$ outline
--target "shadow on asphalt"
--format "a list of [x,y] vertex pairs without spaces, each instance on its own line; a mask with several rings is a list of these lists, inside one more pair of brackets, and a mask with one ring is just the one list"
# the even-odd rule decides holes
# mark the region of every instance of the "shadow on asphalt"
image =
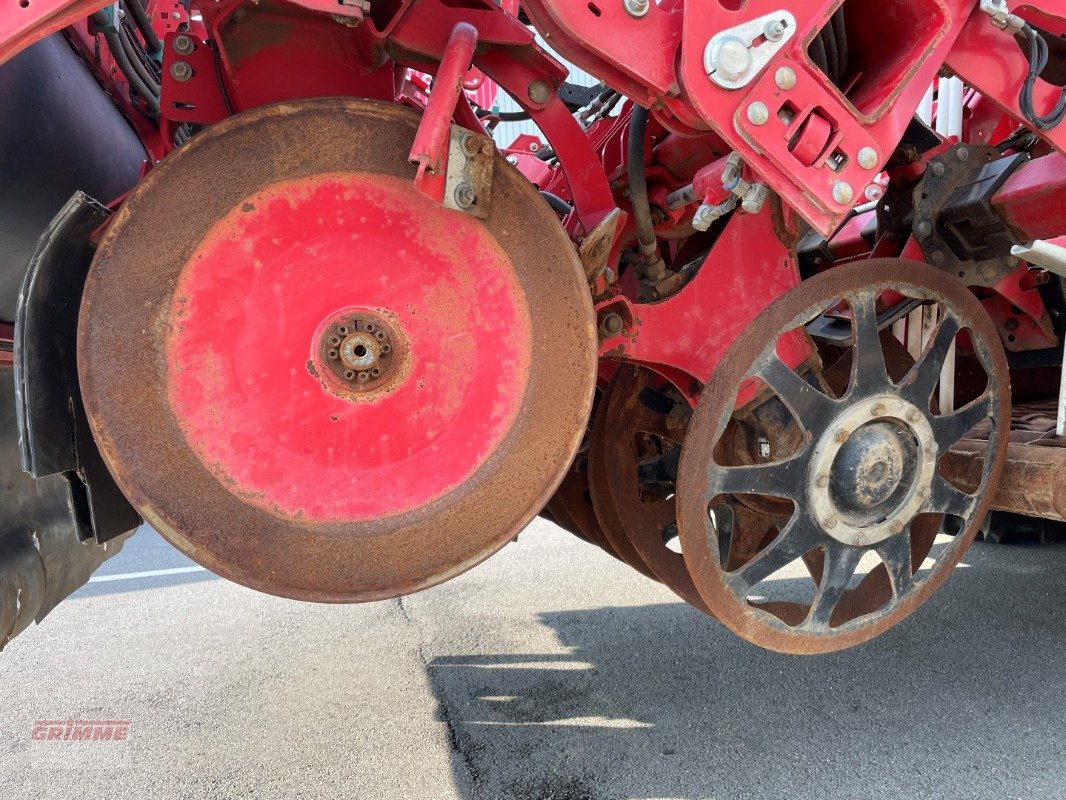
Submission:
[[[437,657],[429,665],[442,716],[452,729],[457,786],[472,785],[471,797],[540,800],[603,800],[608,798],[979,797],[1066,797],[1062,729],[1066,713],[1064,625],[1066,546],[1015,548],[982,569],[994,546],[977,544],[937,598],[910,620],[865,646],[828,656],[801,658],[766,652],[745,643],[716,622],[680,603],[570,611],[539,616],[570,652]],[[1002,786],[995,783],[998,769],[1005,769]]]

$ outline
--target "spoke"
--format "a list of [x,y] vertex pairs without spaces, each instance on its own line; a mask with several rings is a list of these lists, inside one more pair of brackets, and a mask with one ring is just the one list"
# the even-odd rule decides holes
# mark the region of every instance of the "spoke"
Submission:
[[940,321],[924,352],[905,378],[902,385],[907,391],[915,405],[925,409],[928,405],[934,390],[940,378],[942,369],[949,350],[960,328],[958,323],[954,318],[945,314]]
[[905,531],[892,537],[879,545],[876,549],[882,559],[890,577],[894,596],[897,601],[913,587],[912,546],[910,524]]
[[822,630],[828,628],[833,613],[840,599],[847,587],[863,554],[861,549],[837,545],[830,545],[825,548],[825,557],[822,578],[807,618],[802,626]]
[[807,462],[805,450],[799,454],[782,461],[738,467],[715,467],[710,477],[709,484],[711,497],[723,494],[747,494],[771,496],[795,500],[802,489]]
[[965,436],[978,424],[992,415],[993,403],[993,394],[989,391],[962,409],[952,413],[930,418],[936,440],[938,451],[942,453]]
[[780,569],[800,558],[819,544],[820,538],[814,525],[805,514],[797,511],[773,541],[746,564],[734,572],[726,574],[725,578],[738,595],[746,595],[750,589]]
[[939,475],[933,477],[930,499],[922,509],[929,512],[944,513],[965,518],[972,510],[973,506],[976,502],[976,498],[968,495],[949,483]]
[[851,390],[861,385],[867,389],[877,389],[886,388],[889,384],[886,366],[877,323],[876,304],[877,295],[864,294],[845,298],[851,306],[853,320],[854,352],[852,371]]
[[834,412],[837,403],[805,380],[792,369],[785,365],[775,354],[771,354],[769,360],[757,370],[756,375],[777,393],[801,426],[807,431],[821,429],[830,415]]

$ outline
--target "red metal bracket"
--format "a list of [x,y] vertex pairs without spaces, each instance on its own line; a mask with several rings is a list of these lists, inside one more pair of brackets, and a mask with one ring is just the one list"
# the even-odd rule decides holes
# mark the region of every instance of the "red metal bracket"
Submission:
[[445,171],[451,122],[463,90],[463,82],[470,68],[478,38],[478,30],[466,23],[458,23],[452,28],[434,80],[432,90],[410,152],[409,160],[418,165],[418,172],[414,182],[417,189],[438,202],[442,202],[445,188]]

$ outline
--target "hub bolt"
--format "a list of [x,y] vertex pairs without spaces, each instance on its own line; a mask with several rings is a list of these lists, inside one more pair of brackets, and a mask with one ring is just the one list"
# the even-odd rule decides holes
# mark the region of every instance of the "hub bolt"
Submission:
[[871,412],[872,417],[882,417],[886,411],[886,406],[882,403],[877,403],[872,407]]
[[920,411],[919,413],[917,409],[912,409],[907,412],[906,417],[907,421],[913,423],[917,423],[921,417]]
[[819,488],[827,488],[830,482],[829,476],[824,474],[819,476],[816,480],[816,486]]
[[640,18],[646,15],[650,8],[650,0],[623,0],[623,6],[626,13],[635,18]]
[[890,529],[894,535],[902,532],[905,526],[904,522],[900,520],[896,520],[891,524]]
[[836,527],[838,523],[838,519],[834,516],[829,516],[824,522],[824,527],[827,529],[832,529]]
[[846,430],[842,429],[835,434],[835,441],[842,444],[846,442],[849,438],[850,434]]

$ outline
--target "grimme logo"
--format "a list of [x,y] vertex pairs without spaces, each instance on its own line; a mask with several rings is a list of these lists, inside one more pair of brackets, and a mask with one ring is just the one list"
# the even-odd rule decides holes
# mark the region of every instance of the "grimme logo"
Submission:
[[83,720],[69,719],[67,720],[36,720],[32,729],[31,738],[38,741],[92,741],[96,742],[111,741],[125,742],[129,737],[130,720]]

